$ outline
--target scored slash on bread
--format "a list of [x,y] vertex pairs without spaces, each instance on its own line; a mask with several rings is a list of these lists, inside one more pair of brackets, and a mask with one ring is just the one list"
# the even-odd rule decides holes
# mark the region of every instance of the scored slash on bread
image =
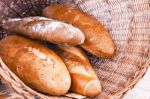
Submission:
[[72,91],[82,95],[89,96],[94,96],[98,95],[101,91],[101,85],[100,81],[96,75],[96,74],[89,62],[88,58],[87,57],[83,51],[78,47],[71,46],[67,45],[56,45],[53,49],[60,57],[64,62],[66,65],[71,77],[71,89]]
[[46,17],[58,20],[60,20],[73,25],[74,26],[78,28],[84,33],[85,37],[85,42],[80,46],[83,48],[87,51],[98,57],[107,58],[109,58],[113,56],[115,51],[115,46],[111,37],[107,30],[102,25],[102,24],[97,21],[94,17],[90,16],[85,13],[80,11],[80,10],[70,7],[60,4],[54,4],[49,6],[44,9],[43,10],[43,16],[47,16]]
[[43,40],[52,43],[60,44],[77,45],[82,44],[84,42],[85,38],[84,34],[77,28],[65,23],[56,20],[48,19],[50,18],[40,17],[29,17],[25,18],[18,18],[10,19],[4,22],[3,27],[5,29],[9,31],[18,33],[29,37],[34,39]]

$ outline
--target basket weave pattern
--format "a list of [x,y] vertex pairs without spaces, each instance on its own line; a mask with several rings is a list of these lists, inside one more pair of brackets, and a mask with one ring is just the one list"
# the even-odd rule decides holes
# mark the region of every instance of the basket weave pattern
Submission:
[[[145,73],[150,62],[150,0],[73,0],[75,1],[67,0],[0,0],[0,24],[2,24],[6,19],[16,17],[24,17],[28,16],[41,15],[41,11],[46,5],[58,2],[59,3],[63,3],[72,6],[76,7],[87,13],[96,17],[98,21],[102,22],[104,26],[108,29],[113,38],[116,45],[116,52],[114,57],[110,59],[104,59],[98,58],[89,54],[88,54],[90,61],[102,83],[102,93],[96,98],[100,99],[113,98],[117,99],[122,97],[125,92],[133,87]],[[1,64],[0,71],[0,75],[2,79],[23,97],[30,98],[35,96],[47,99],[49,97],[36,92],[25,85],[3,64]],[[5,32],[0,26],[0,39],[12,33]]]

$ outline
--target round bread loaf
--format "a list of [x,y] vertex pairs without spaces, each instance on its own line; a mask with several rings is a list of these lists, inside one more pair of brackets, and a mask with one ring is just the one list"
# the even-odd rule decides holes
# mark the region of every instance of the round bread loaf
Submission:
[[71,76],[71,90],[79,94],[87,96],[95,96],[99,94],[100,94],[101,90],[101,85],[100,81],[97,76],[95,72],[90,64],[88,59],[84,52],[78,47],[63,45],[57,45],[54,50],[55,50],[55,52],[59,55],[66,65],[68,69]]
[[44,9],[43,10],[43,15],[50,18],[59,20],[63,21],[67,23],[69,23],[78,28],[84,33],[85,37],[85,42],[80,46],[83,48],[87,51],[98,57],[107,58],[109,58],[113,56],[115,51],[115,46],[111,37],[111,36],[101,23],[98,22],[94,17],[90,16],[85,13],[80,11],[80,10],[73,8],[60,4],[54,4],[49,6]]
[[85,38],[84,34],[77,28],[63,22],[47,18],[43,17],[39,17],[35,16],[37,17],[32,17],[20,18],[16,18],[10,19],[4,22],[3,27],[5,30],[18,33],[29,37],[34,39],[43,40],[52,43],[60,44],[77,45],[82,44],[84,42]]
[[20,36],[8,36],[0,41],[0,56],[2,59],[13,72],[26,84],[30,87],[43,93],[45,93],[51,95],[60,95],[64,94],[69,90],[71,83],[71,79],[68,71],[65,65],[61,59],[51,50],[50,49],[31,40]]

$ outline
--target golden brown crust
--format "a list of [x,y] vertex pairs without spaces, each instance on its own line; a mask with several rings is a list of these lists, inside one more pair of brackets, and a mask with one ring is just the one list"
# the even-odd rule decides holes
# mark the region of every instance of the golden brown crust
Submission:
[[75,45],[82,44],[84,42],[85,38],[83,33],[78,29],[72,26],[62,22],[50,19],[43,17],[26,17],[28,18],[24,18],[20,19],[21,18],[10,19],[5,22],[3,26],[3,28],[9,31],[13,32],[17,32],[17,33],[25,35],[31,38],[36,39],[47,41],[51,43],[64,44]]
[[17,75],[18,75],[23,82],[34,89],[35,89],[41,92],[52,95],[61,95],[65,93],[69,90],[71,83],[71,81],[69,73],[65,65],[61,59],[51,50],[46,47],[39,44],[26,38],[19,36],[8,36],[0,41],[0,56],[11,70]]
[[47,17],[63,21],[71,24],[76,27],[77,27],[84,33],[85,37],[85,42],[80,46],[83,48],[93,54],[99,57],[108,58],[113,56],[115,50],[115,46],[111,37],[107,30],[94,18],[93,17],[86,14],[82,12],[77,9],[73,8],[70,8],[66,6],[58,4],[54,4],[47,7],[43,10],[43,15]]
[[81,94],[87,96],[94,96],[98,95],[101,91],[101,85],[99,80],[98,77],[97,77],[95,72],[89,62],[88,59],[83,51],[78,47],[69,46],[57,45],[54,50],[62,59],[66,65],[70,73],[71,77],[72,84],[71,85],[71,90],[79,94]]

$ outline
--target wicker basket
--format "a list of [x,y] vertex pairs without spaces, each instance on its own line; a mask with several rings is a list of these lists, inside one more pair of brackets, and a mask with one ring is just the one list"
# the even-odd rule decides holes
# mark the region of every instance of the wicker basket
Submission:
[[[89,54],[88,55],[91,63],[102,83],[102,91],[100,95],[94,98],[101,99],[119,99],[140,80],[145,73],[147,69],[150,62],[150,0],[73,0],[75,1],[69,0],[0,0],[0,26],[6,19],[16,17],[23,17],[30,16],[41,15],[41,10],[46,6],[53,3],[62,3],[71,6],[77,7],[83,11],[87,13],[96,17],[98,21],[102,22],[103,24],[109,31],[112,36],[117,47],[116,53],[114,57],[110,59],[103,59],[95,57]],[[54,98],[65,98],[64,96],[58,97],[47,96],[43,94],[37,92],[33,90],[28,87],[15,75],[10,71],[4,63],[0,60],[1,65],[0,68],[0,76],[2,80],[9,86],[9,88],[14,90],[15,94],[19,99],[26,98],[32,99],[35,98],[49,99]],[[13,33],[9,33],[5,31],[0,27],[0,37],[1,39]],[[71,95],[74,97],[72,94],[68,94],[70,97]],[[81,98],[80,97],[75,95],[75,97]]]

